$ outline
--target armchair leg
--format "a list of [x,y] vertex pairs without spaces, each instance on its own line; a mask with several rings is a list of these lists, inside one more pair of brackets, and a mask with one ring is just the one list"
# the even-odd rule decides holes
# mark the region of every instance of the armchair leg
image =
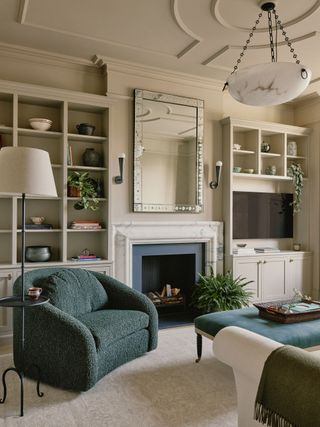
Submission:
[[202,355],[202,335],[197,333],[197,359],[194,361],[197,363],[199,363]]

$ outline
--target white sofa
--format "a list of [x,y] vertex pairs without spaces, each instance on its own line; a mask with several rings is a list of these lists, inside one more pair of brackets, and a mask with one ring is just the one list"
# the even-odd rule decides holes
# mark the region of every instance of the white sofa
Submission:
[[[237,391],[238,407],[238,427],[250,427],[263,425],[253,419],[255,399],[262,371],[266,360],[271,352],[282,345],[282,344],[265,337],[241,328],[234,326],[230,326],[222,329],[215,337],[213,343],[213,350],[215,357],[233,368]],[[320,350],[312,353],[320,356]]]

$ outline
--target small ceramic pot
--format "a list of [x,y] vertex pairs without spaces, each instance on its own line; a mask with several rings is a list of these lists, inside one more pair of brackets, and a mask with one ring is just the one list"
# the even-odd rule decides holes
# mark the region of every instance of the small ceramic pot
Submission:
[[273,166],[268,166],[265,171],[266,174],[269,175],[276,175],[277,171],[277,169],[275,165],[271,165]]
[[269,152],[271,148],[269,144],[265,142],[262,142],[261,145],[261,152]]
[[95,130],[95,126],[90,124],[85,123],[81,123],[77,125],[76,126],[79,134],[86,135],[93,135],[93,134]]
[[38,287],[32,287],[28,289],[28,295],[31,299],[36,300],[38,300],[42,292],[42,288]]
[[84,166],[88,166],[97,167],[101,166],[102,162],[101,156],[99,152],[95,151],[95,149],[93,148],[87,148],[83,154],[83,156],[82,157]]
[[26,246],[25,257],[26,261],[33,262],[45,262],[50,260],[51,256],[51,247],[49,246],[28,246],[27,248]]
[[292,156],[297,156],[297,143],[294,141],[289,141],[287,144],[287,155]]

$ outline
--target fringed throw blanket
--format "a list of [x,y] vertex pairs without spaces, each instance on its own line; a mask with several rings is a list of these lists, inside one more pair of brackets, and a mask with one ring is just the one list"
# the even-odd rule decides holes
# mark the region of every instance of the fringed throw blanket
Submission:
[[320,426],[320,357],[301,349],[291,346],[283,346],[273,351],[269,356],[265,363],[258,389],[255,405],[255,419],[261,423],[273,427],[313,427]]

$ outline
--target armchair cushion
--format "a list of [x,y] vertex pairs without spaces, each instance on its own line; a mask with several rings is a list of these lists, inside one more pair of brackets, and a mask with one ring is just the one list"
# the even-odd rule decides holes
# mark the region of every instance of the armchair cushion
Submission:
[[101,348],[102,344],[107,344],[108,346],[121,339],[143,329],[148,328],[149,324],[149,318],[148,314],[134,310],[112,310],[100,310],[95,312],[87,313],[77,316],[77,319],[89,329],[95,341],[97,351]]
[[96,277],[89,271],[81,269],[60,269],[46,278],[41,284],[43,290],[43,294],[50,299],[51,304],[63,311],[75,317],[82,314],[92,312],[100,309],[106,306],[108,299],[107,293],[105,289]]

